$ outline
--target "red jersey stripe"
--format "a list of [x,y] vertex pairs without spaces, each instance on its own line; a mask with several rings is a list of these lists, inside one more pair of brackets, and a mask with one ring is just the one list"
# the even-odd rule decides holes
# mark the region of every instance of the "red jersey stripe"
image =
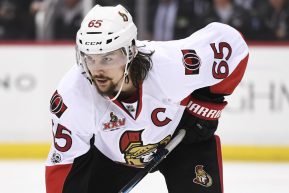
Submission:
[[46,166],[45,178],[46,182],[46,193],[62,193],[63,189],[64,183],[71,169],[72,165],[73,164],[66,164],[64,165]]
[[220,82],[210,87],[210,91],[213,93],[218,94],[231,94],[240,82],[244,74],[247,64],[249,56],[249,53],[238,65],[232,73],[226,78]]

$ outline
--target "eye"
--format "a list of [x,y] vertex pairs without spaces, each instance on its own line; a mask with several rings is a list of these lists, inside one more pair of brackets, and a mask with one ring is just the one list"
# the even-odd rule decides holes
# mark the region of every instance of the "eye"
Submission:
[[108,57],[106,57],[102,59],[106,62],[112,61],[112,58]]
[[95,60],[94,60],[90,58],[89,57],[86,61],[87,65],[91,66],[95,65]]

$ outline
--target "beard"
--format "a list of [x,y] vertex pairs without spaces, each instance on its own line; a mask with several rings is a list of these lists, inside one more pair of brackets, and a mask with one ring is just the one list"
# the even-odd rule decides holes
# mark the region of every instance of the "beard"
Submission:
[[[100,95],[105,96],[112,96],[116,94],[117,93],[116,88],[117,90],[117,86],[119,82],[119,80],[117,83],[113,83],[111,78],[102,76],[94,76],[93,79],[93,81],[97,90]],[[96,78],[106,79],[108,82],[106,87],[102,89],[97,83]]]
[[94,82],[97,90],[100,95],[105,96],[110,96],[114,94],[115,92],[116,94],[115,88],[116,90],[117,84],[112,83],[111,81],[108,86],[105,90],[101,90],[98,85]]

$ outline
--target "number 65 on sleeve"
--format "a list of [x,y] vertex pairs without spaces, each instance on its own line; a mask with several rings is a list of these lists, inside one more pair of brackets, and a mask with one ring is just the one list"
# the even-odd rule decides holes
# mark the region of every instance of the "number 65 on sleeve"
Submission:
[[45,174],[46,184],[46,193],[62,193],[63,187],[64,187],[64,183],[68,175],[71,170],[74,160],[84,154],[88,151],[90,147],[90,143],[91,135],[81,134],[73,132],[73,129],[69,129],[64,123],[55,123],[60,119],[55,119],[53,125],[53,140],[46,164],[46,170]]

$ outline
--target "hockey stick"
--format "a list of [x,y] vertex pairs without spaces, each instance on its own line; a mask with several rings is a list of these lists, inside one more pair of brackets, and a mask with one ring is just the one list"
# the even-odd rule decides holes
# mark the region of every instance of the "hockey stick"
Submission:
[[167,144],[165,148],[156,153],[153,158],[148,164],[148,165],[139,172],[137,173],[135,177],[130,180],[118,193],[127,193],[131,191],[143,178],[159,164],[175,147],[181,142],[185,135],[186,131],[183,129],[181,129],[175,137]]

